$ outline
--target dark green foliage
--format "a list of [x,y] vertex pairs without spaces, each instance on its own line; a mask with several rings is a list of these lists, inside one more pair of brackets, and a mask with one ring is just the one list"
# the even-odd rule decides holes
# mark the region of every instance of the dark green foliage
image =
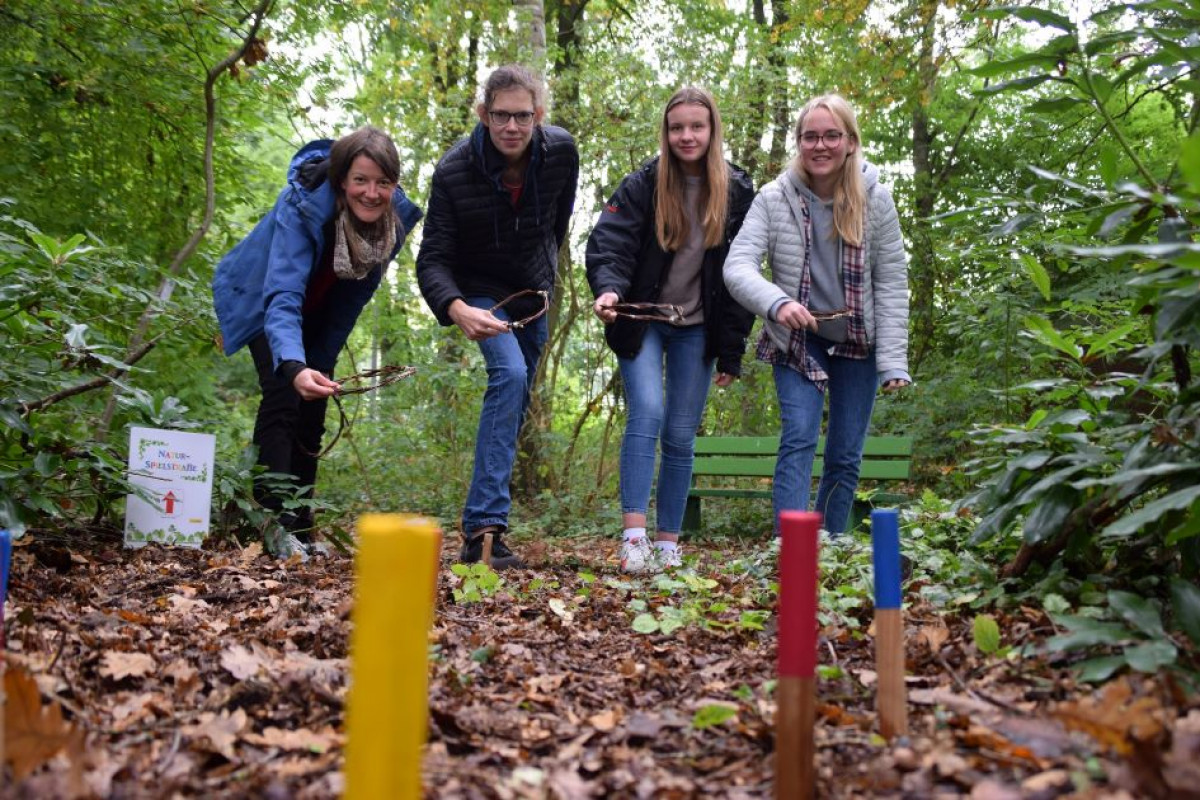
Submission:
[[[1163,639],[1162,616],[1177,630],[1191,634],[1197,564],[1189,554],[1200,532],[1200,384],[1195,380],[1200,339],[1200,246],[1193,242],[1200,217],[1200,156],[1194,81],[1176,80],[1200,67],[1200,44],[1194,36],[1173,39],[1168,31],[1200,20],[1196,9],[1170,1],[1139,5],[1135,30],[1105,31],[1117,12],[1104,9],[1093,15],[1094,32],[1085,37],[1072,23],[1048,12],[1021,9],[1024,18],[1067,31],[1035,51],[978,68],[977,75],[1015,77],[988,92],[1033,92],[1037,99],[1026,109],[1051,126],[1091,128],[1096,161],[1065,173],[1030,164],[1037,181],[991,234],[1008,248],[1036,255],[1021,260],[1044,302],[1023,318],[1024,336],[1033,343],[1033,379],[1015,387],[1008,396],[1031,411],[1022,422],[981,428],[978,437],[987,454],[974,464],[983,485],[965,501],[984,515],[974,541],[1019,534],[1024,544],[1005,572],[1013,577],[1050,570],[1059,562],[1071,573],[1107,587],[1108,623],[1069,615],[1059,619],[1070,631],[1048,643],[1051,651],[1114,645],[1123,655],[1091,664],[1089,676],[1097,679],[1124,665],[1150,673],[1177,660],[1177,648]],[[1116,73],[1111,67],[1124,61],[1134,40],[1139,54]]]

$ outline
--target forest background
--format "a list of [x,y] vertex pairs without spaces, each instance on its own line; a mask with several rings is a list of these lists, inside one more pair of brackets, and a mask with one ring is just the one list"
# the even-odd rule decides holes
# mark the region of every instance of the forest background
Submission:
[[[129,424],[211,431],[219,437],[215,531],[251,538],[265,520],[250,498],[253,457],[247,449],[258,391],[249,357],[220,355],[208,286],[215,263],[272,205],[292,152],[310,138],[338,136],[368,121],[388,131],[401,147],[404,189],[423,206],[435,160],[472,126],[478,78],[493,66],[518,60],[545,71],[551,93],[550,121],[575,133],[581,151],[582,181],[551,317],[551,332],[517,466],[515,528],[533,535],[613,534],[617,529],[616,458],[624,410],[614,362],[591,311],[581,255],[592,221],[620,178],[655,153],[662,102],[679,84],[700,83],[719,98],[729,156],[763,185],[787,165],[796,110],[811,95],[836,89],[859,107],[866,153],[895,193],[910,252],[912,388],[879,400],[873,431],[915,437],[917,472],[904,530],[947,603],[1041,603],[1066,633],[1058,647],[1090,649],[1089,677],[1185,664],[1187,641],[1200,642],[1200,431],[1196,349],[1200,344],[1200,248],[1193,241],[1200,204],[1197,7],[1173,0],[1001,6],[977,0],[676,2],[607,0],[215,2],[2,0],[0,13],[0,347],[0,525],[41,537],[120,528]],[[453,530],[468,479],[484,373],[476,348],[455,331],[439,328],[415,289],[416,230],[355,332],[338,374],[385,364],[416,365],[416,378],[345,402],[351,426],[324,462],[317,503],[325,525],[342,536],[357,512],[381,509],[431,513]],[[773,434],[778,420],[770,372],[747,356],[744,380],[711,396],[702,433]],[[705,511],[709,535],[762,535],[769,527],[767,503],[728,501]]]

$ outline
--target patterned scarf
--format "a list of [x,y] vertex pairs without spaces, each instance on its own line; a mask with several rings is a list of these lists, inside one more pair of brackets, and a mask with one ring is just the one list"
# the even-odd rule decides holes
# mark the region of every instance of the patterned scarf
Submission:
[[[864,273],[864,248],[843,241],[842,251],[841,278],[847,307],[851,312],[847,327],[847,340],[831,348],[830,355],[864,360],[869,354],[863,307]],[[784,365],[801,373],[823,393],[829,377],[817,361],[809,356],[806,350],[807,330],[792,330],[786,352],[780,352],[765,329],[761,333],[756,352],[757,359],[770,363]],[[811,290],[811,247],[806,245],[800,285],[797,300],[807,308]],[[809,243],[813,234],[808,201],[802,196],[799,201],[803,217],[805,241]]]
[[335,225],[336,231],[333,258],[333,269],[338,278],[360,280],[366,277],[376,265],[385,264],[389,260],[396,241],[396,214],[389,208],[378,223],[367,226],[357,224],[349,210],[342,210]]

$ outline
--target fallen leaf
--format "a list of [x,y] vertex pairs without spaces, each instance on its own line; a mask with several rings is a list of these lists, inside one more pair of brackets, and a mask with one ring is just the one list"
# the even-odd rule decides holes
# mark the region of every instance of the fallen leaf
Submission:
[[239,559],[240,564],[243,568],[247,567],[261,555],[263,551],[262,544],[257,541],[251,543],[242,550]]
[[196,739],[207,739],[212,749],[230,761],[236,761],[236,754],[234,748],[238,735],[246,728],[247,718],[245,711],[239,707],[233,714],[223,710],[219,716],[211,712],[203,712],[198,723],[180,728],[182,734]]
[[185,659],[180,658],[171,662],[161,673],[164,678],[169,678],[174,681],[177,686],[188,683],[198,675],[197,670],[190,665]]
[[47,761],[71,745],[75,738],[82,738],[81,733],[63,719],[61,706],[55,701],[43,706],[37,685],[33,678],[23,670],[10,668],[3,677],[7,697],[4,711],[5,727],[5,758],[12,766],[15,779],[18,783]]
[[334,747],[340,747],[344,742],[344,737],[328,726],[319,732],[309,729],[285,730],[274,727],[267,727],[261,734],[251,733],[242,736],[243,741],[257,745],[287,750],[297,750],[318,753],[323,753]]
[[1161,706],[1157,698],[1151,695],[1133,698],[1133,690],[1127,679],[1122,678],[1106,684],[1097,696],[1086,697],[1076,702],[1061,703],[1053,713],[1069,728],[1083,731],[1118,754],[1126,756],[1132,753],[1136,742],[1147,742],[1159,738],[1164,732]]
[[587,721],[591,726],[600,731],[606,733],[612,730],[617,724],[619,715],[614,710],[608,710],[589,717]]
[[931,652],[937,653],[948,639],[950,635],[949,628],[942,624],[938,625],[930,625],[922,626],[920,630],[919,635],[927,644]]
[[234,677],[239,680],[246,680],[256,675],[263,666],[262,659],[243,645],[234,645],[221,653],[221,665]]
[[543,695],[554,692],[562,686],[566,676],[565,674],[551,674],[534,676],[526,681],[526,690],[529,695],[536,694]]
[[152,672],[156,666],[156,662],[149,654],[137,652],[108,651],[104,654],[99,671],[100,675],[118,681],[128,677],[142,677]]
[[650,739],[656,738],[664,726],[664,721],[657,717],[638,712],[632,715],[626,727],[627,737]]

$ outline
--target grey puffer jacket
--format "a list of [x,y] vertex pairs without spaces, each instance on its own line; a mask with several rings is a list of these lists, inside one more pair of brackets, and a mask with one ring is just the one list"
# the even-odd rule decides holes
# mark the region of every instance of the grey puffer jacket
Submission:
[[[802,218],[802,179],[791,166],[775,180],[764,186],[755,198],[724,264],[724,277],[730,293],[741,305],[766,320],[765,327],[775,345],[786,351],[791,330],[771,320],[770,313],[782,301],[798,297],[807,242]],[[908,372],[908,327],[909,309],[906,256],[895,204],[889,191],[878,182],[878,168],[864,163],[864,179],[868,196],[864,235],[864,320],[869,344],[874,348],[880,384],[894,378],[912,382]],[[768,280],[762,273],[764,255],[769,258],[772,280]]]

